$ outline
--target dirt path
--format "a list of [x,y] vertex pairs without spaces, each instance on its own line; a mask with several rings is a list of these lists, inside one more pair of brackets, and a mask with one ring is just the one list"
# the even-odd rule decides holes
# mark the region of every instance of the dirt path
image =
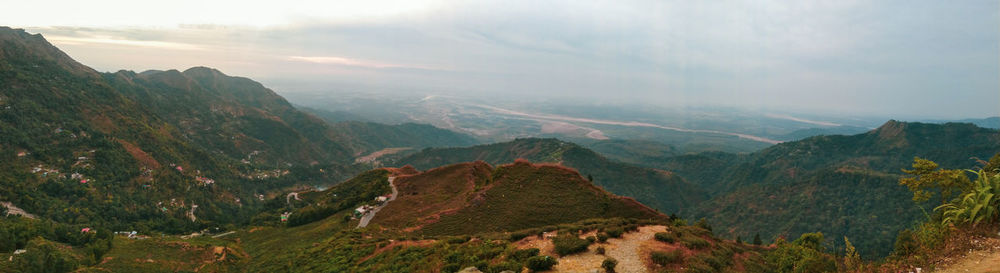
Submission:
[[987,251],[976,251],[968,254],[962,259],[951,265],[933,272],[954,273],[979,272],[1000,272],[1000,251],[996,250],[989,250]]
[[393,182],[395,179],[395,177],[388,177],[388,182],[390,185],[392,192],[391,196],[389,197],[387,201],[376,207],[364,215],[362,217],[359,223],[358,228],[366,227],[376,214],[379,211],[383,208],[390,202],[395,200],[398,193],[397,189]]
[[[592,272],[596,270],[601,272],[601,264],[606,257],[614,258],[619,262],[616,268],[616,272],[623,273],[645,273],[649,272],[642,260],[641,250],[643,245],[652,241],[656,232],[665,230],[665,226],[645,226],[640,228],[638,232],[625,233],[622,238],[613,238],[602,244],[596,243],[591,245],[585,253],[574,254],[558,258],[558,264],[553,268],[553,272]],[[531,236],[516,243],[518,248],[540,248],[542,255],[556,256],[550,237],[556,236],[554,233],[546,233],[545,239],[539,239],[535,236]],[[605,255],[599,255],[595,253],[597,247],[605,247]],[[579,236],[582,238],[595,235],[595,231]]]
[[10,202],[0,202],[0,205],[6,207],[7,211],[7,215],[20,215],[27,218],[35,219],[37,218],[35,215],[28,213],[22,209],[16,206],[15,206]]

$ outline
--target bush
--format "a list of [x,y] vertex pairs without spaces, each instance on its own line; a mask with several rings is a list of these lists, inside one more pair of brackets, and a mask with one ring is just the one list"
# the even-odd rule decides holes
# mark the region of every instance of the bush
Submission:
[[573,235],[560,235],[553,239],[553,244],[554,244],[556,253],[561,256],[565,256],[571,254],[583,252],[587,250],[587,248],[590,244],[590,242],[584,239],[580,239],[580,238]]
[[690,249],[702,249],[710,246],[711,245],[708,241],[696,236],[691,235],[689,236],[685,236],[681,238],[681,241],[684,246]]
[[444,265],[441,269],[441,272],[450,273],[457,272],[461,270],[462,269],[460,264],[456,264],[452,263],[453,264],[448,264]]
[[486,273],[499,273],[504,271],[508,271],[521,272],[522,267],[522,263],[514,262],[504,262],[494,265],[489,266],[487,270],[483,271]]
[[605,243],[606,242],[608,238],[607,234],[603,233],[598,233],[596,237],[598,242],[603,243]]
[[621,238],[624,233],[624,229],[623,229],[619,227],[614,227],[616,228],[611,228],[606,230],[605,233],[611,238]]
[[595,253],[599,255],[604,255],[606,250],[605,249],[602,245],[601,247],[597,247],[595,250]]
[[653,251],[651,254],[651,260],[655,263],[661,265],[667,265],[677,263],[683,263],[683,252],[679,250],[674,250],[669,252],[657,251]]
[[592,244],[593,243],[596,241],[596,237],[594,236],[589,236],[585,238],[588,242]]
[[539,255],[540,251],[538,248],[531,248],[527,249],[516,250],[508,256],[508,260],[521,261],[525,261],[532,257]]
[[602,263],[601,267],[605,269],[605,271],[611,273],[615,272],[615,268],[618,263],[616,259],[608,257]]
[[654,234],[654,238],[659,241],[673,244],[678,239],[676,235],[671,233],[665,232],[659,232]]
[[515,232],[510,234],[509,241],[511,242],[515,242],[527,237],[531,235],[533,233],[525,231],[520,231],[522,232]]
[[558,263],[557,260],[549,256],[536,256],[528,259],[526,265],[529,269],[535,272],[541,271],[545,271],[549,270]]
[[452,244],[461,244],[467,242],[471,238],[467,237],[452,237],[447,239],[447,243]]

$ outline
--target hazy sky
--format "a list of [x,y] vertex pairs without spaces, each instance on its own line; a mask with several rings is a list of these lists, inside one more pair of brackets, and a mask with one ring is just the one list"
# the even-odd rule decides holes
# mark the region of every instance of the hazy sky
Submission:
[[37,0],[6,3],[0,13],[0,24],[38,32],[82,63],[103,71],[186,68],[199,65],[217,68],[228,74],[254,78],[281,92],[347,90],[466,94],[505,94],[673,105],[716,105],[854,114],[945,118],[994,116],[1000,113],[1000,1],[599,1],[264,1],[53,1]]

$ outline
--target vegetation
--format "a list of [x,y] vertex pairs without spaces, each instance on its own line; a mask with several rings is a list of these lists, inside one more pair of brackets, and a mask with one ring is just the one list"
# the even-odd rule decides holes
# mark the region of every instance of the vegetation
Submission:
[[665,252],[661,251],[653,251],[650,255],[650,259],[655,263],[662,266],[672,264],[678,263],[682,263],[684,259],[683,251],[679,250],[674,250]]
[[549,256],[535,256],[527,260],[526,267],[531,270],[535,272],[545,271],[549,270],[559,262],[557,260]]
[[588,249],[588,246],[592,243],[587,240],[582,239],[574,235],[561,235],[556,237],[552,240],[555,248],[556,253],[561,256],[564,256],[577,253],[584,252]]
[[615,272],[615,267],[617,266],[618,262],[616,259],[612,258],[609,257],[602,261],[601,267],[607,272],[611,273]]
[[396,164],[401,165],[409,164],[420,169],[426,169],[451,164],[481,160],[494,165],[510,163],[518,159],[525,159],[533,162],[546,163],[558,163],[564,166],[583,171],[593,178],[587,180],[617,195],[633,197],[640,202],[662,211],[672,212],[704,200],[704,193],[697,187],[668,172],[624,163],[608,159],[588,149],[572,143],[551,139],[529,138],[500,143],[461,148],[437,148],[427,149],[401,159]]

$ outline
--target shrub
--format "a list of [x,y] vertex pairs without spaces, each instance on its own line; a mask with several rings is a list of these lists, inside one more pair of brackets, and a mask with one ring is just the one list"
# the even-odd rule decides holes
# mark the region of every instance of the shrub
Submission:
[[[1000,202],[1000,175],[990,175],[981,170],[975,173],[978,177],[973,183],[971,190],[965,191],[951,203],[944,204],[934,209],[936,211],[942,211],[942,224],[970,224],[975,226],[982,222],[991,222],[996,219],[1000,211],[996,208]],[[964,177],[959,172],[958,176]]]
[[561,256],[565,256],[571,254],[582,252],[586,251],[590,244],[587,240],[577,237],[573,235],[561,235],[553,239],[553,244],[554,244],[556,253]]
[[509,241],[514,242],[518,241],[531,235],[531,233],[526,231],[522,231],[520,232],[515,232],[510,234]]
[[710,246],[711,245],[708,241],[696,236],[691,235],[689,236],[685,236],[680,238],[683,245],[690,249],[702,249]]
[[595,250],[595,253],[599,255],[604,255],[606,250],[605,249],[602,245],[601,247],[597,247]]
[[451,264],[447,264],[442,267],[441,272],[450,273],[457,272],[461,270],[462,269],[460,264],[456,264],[452,263]]
[[674,250],[669,252],[657,251],[653,251],[651,254],[651,260],[655,263],[661,265],[665,265],[677,263],[683,263],[683,252],[679,250]]
[[621,238],[624,233],[624,229],[620,227],[614,227],[616,228],[611,228],[606,230],[605,233],[611,238]]
[[508,260],[521,261],[525,261],[532,257],[539,255],[540,251],[538,248],[531,248],[527,249],[516,250],[508,256]]
[[594,236],[589,236],[585,238],[588,242],[592,244],[593,243],[596,241],[596,237]]
[[608,238],[607,234],[603,233],[598,233],[596,237],[598,242],[603,243],[605,243],[606,242]]
[[528,259],[526,265],[529,269],[535,272],[541,271],[545,271],[549,270],[558,263],[557,260],[549,256],[536,256]]
[[522,267],[522,263],[515,262],[509,261],[511,262],[504,262],[494,265],[489,266],[487,270],[483,271],[486,273],[499,273],[504,271],[508,271],[521,272]]
[[601,267],[605,269],[605,271],[611,273],[615,272],[615,267],[617,266],[618,262],[616,259],[608,257],[602,263]]
[[447,239],[447,243],[452,244],[461,244],[466,242],[470,239],[467,237],[452,237]]
[[654,238],[659,241],[669,243],[675,243],[677,239],[678,239],[676,235],[671,233],[665,232],[659,232],[654,234]]

